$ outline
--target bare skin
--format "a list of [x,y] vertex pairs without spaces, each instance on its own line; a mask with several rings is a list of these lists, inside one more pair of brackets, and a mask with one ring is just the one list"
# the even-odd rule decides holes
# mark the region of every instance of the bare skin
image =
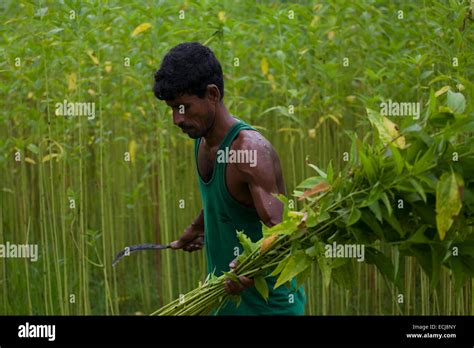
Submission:
[[[232,197],[244,206],[254,208],[263,223],[270,227],[281,222],[283,207],[282,203],[273,196],[273,194],[285,194],[285,186],[279,158],[272,146],[260,133],[249,130],[242,130],[231,144],[231,150],[256,150],[257,158],[257,165],[252,167],[250,163],[229,163],[226,167],[226,180],[227,188]],[[208,85],[204,100],[194,95],[184,95],[165,102],[173,108],[173,122],[193,139],[202,137],[198,154],[198,166],[201,177],[206,182],[211,179],[218,148],[229,128],[238,121],[230,115],[220,98],[219,89],[214,85]],[[172,249],[181,249],[190,252],[202,249],[204,245],[204,223],[203,210],[185,230],[182,236],[171,244]],[[237,294],[254,284],[253,280],[247,277],[239,276],[239,282],[227,280],[224,286],[228,293]],[[232,269],[237,266],[234,259],[228,266]],[[184,105],[184,113],[180,113],[180,105]]]

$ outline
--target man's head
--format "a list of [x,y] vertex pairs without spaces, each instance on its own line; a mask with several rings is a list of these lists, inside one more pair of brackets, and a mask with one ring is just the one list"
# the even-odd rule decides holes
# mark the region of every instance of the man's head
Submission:
[[222,69],[220,64],[210,49],[196,42],[189,42],[180,44],[171,49],[165,56],[159,69],[155,74],[154,94],[158,99],[163,100],[173,109],[173,122],[193,139],[205,136],[215,121],[217,107],[224,97],[224,87]]

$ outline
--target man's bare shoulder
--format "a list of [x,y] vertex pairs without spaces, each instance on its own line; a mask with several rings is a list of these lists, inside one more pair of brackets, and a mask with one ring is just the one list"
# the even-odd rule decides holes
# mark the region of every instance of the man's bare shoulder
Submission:
[[260,133],[256,131],[250,130],[241,130],[232,144],[231,148],[235,150],[257,150],[263,152],[258,155],[276,155],[275,151],[271,143]]
[[231,149],[244,152],[250,154],[252,161],[249,163],[245,162],[236,163],[237,169],[246,176],[247,175],[259,175],[263,177],[267,177],[273,173],[276,167],[274,166],[279,166],[279,158],[271,143],[260,133],[252,130],[242,130],[232,144]]

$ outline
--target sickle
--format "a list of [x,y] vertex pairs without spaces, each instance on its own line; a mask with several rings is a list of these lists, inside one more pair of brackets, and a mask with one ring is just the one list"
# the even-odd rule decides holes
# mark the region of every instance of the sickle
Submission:
[[161,250],[166,249],[171,247],[170,244],[166,245],[157,244],[153,244],[145,243],[147,244],[142,244],[129,246],[124,249],[117,254],[112,263],[112,266],[115,267],[116,265],[120,260],[122,258],[127,255],[128,256],[130,252],[132,252],[140,250]]

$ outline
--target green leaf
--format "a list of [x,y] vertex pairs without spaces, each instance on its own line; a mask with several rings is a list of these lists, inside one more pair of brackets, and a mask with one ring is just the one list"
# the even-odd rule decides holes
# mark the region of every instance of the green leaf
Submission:
[[323,211],[321,211],[319,215],[317,217],[317,223],[321,223],[321,222],[325,221],[330,218],[330,214],[325,210]]
[[55,28],[46,33],[46,35],[50,35],[55,34],[64,30],[64,28]]
[[428,103],[427,115],[428,117],[432,117],[436,111],[436,106],[437,102],[435,92],[432,87],[430,90],[430,95]]
[[327,180],[329,184],[332,184],[333,182],[334,172],[332,164],[332,159],[329,163],[327,170]]
[[39,154],[39,149],[36,145],[31,143],[31,144],[28,145],[27,148],[29,150],[35,154]]
[[375,166],[371,158],[369,158],[364,154],[362,150],[360,151],[359,152],[359,157],[361,161],[363,169],[370,184],[373,185],[375,184],[377,176],[376,175]]
[[453,275],[454,283],[454,288],[456,293],[460,293],[459,292],[464,284],[466,275],[463,271],[463,265],[462,260],[460,256],[451,256],[449,259],[449,263],[451,267],[451,274]]
[[295,219],[287,218],[289,219],[285,220],[279,224],[275,225],[265,232],[269,235],[275,234],[284,235],[290,235],[297,230],[298,230],[299,221]]
[[238,283],[239,281],[239,279],[235,273],[229,272],[224,272],[222,273],[226,276],[225,277],[233,281]]
[[367,114],[370,122],[377,130],[378,135],[380,140],[384,145],[389,144],[393,144],[393,146],[400,148],[405,148],[405,138],[399,135],[398,126],[387,118],[374,111],[370,109],[367,109]]
[[318,257],[317,261],[320,268],[323,279],[323,283],[326,288],[329,286],[331,279],[332,270],[331,263],[328,259],[329,258],[322,257]]
[[314,258],[318,255],[318,251],[314,245],[310,247],[305,250],[305,253],[312,258]]
[[427,202],[426,194],[425,193],[421,185],[413,178],[408,179],[414,188],[420,195],[425,203]]
[[303,272],[299,273],[296,277],[296,287],[298,288],[302,285],[303,285],[307,278],[309,278],[311,274],[311,267],[307,267]]
[[237,237],[243,248],[245,253],[249,254],[253,251],[258,247],[257,243],[252,242],[250,238],[242,231],[238,231],[237,233]]
[[272,276],[276,276],[280,274],[282,272],[289,260],[291,255],[286,256],[283,260],[279,262],[277,266],[273,271],[271,274]]
[[275,197],[283,203],[284,209],[282,216],[283,220],[287,219],[288,217],[288,213],[289,209],[288,204],[289,206],[289,201],[287,197],[286,196],[282,194],[277,194],[279,195],[274,195]]
[[472,257],[474,257],[474,240],[465,240],[467,241],[456,243],[456,245],[454,246],[458,247],[459,253],[460,255],[464,255]]
[[466,105],[466,102],[465,98],[462,93],[457,92],[453,92],[450,90],[448,90],[447,95],[447,107],[455,113],[463,113],[465,109]]
[[401,270],[405,270],[405,265],[406,257],[400,251],[398,248],[394,248],[394,282],[396,287],[401,288],[402,288],[402,274]]
[[303,250],[299,250],[299,251],[292,255],[290,257],[283,270],[279,276],[276,283],[274,287],[275,289],[294,278],[297,275],[305,270],[311,263],[311,259]]
[[350,226],[354,224],[360,219],[361,215],[361,213],[359,209],[355,207],[352,210],[347,223],[347,226]]
[[254,277],[255,286],[260,295],[262,296],[264,300],[268,302],[269,292],[268,286],[267,282],[263,276],[256,276],[258,277]]
[[389,200],[388,195],[387,196],[386,192],[382,192],[381,197],[381,198],[387,209],[389,217],[390,215],[391,217],[393,210]]
[[[405,233],[395,215],[396,214],[389,215],[388,212],[383,211],[382,216],[383,214],[383,217],[395,231],[397,231],[400,236],[403,237],[404,237]],[[385,230],[386,234],[385,237],[388,238],[388,230]]]
[[461,210],[462,206],[460,190],[464,187],[463,179],[458,174],[451,171],[451,173],[444,173],[439,180],[436,190],[436,219],[437,227],[440,239],[444,240],[447,231],[449,230],[453,223],[453,218],[458,215]]
[[392,152],[392,156],[395,164],[396,172],[399,176],[403,171],[404,167],[404,161],[400,153],[400,152],[395,146],[391,145],[388,147],[390,148]]
[[308,164],[308,166],[309,166],[315,170],[321,177],[325,179],[327,178],[327,174],[323,172],[320,168],[315,165],[311,164]]
[[[429,148],[419,159],[417,159],[413,166],[412,171],[413,173],[417,174],[421,173],[425,171],[436,161],[435,152],[437,147],[437,143],[433,143]],[[421,153],[420,151],[418,155]]]
[[403,129],[403,130],[400,132],[404,134],[414,132],[418,132],[422,130],[422,127],[417,123],[415,123],[411,125]]
[[309,177],[301,182],[297,187],[299,188],[308,189],[313,187],[322,181],[323,181],[323,178],[319,177]]
[[380,182],[376,182],[378,183],[374,184],[367,198],[361,203],[360,207],[363,207],[368,206],[381,198],[382,190],[382,186],[381,188]]
[[48,11],[48,7],[41,7],[43,8],[39,8],[34,14],[35,17],[43,17],[46,13]]
[[387,277],[390,281],[394,281],[394,267],[390,259],[377,249],[370,247],[365,247],[365,256],[367,263],[374,264],[383,275]]
[[366,210],[361,210],[362,215],[362,219],[367,225],[370,229],[371,231],[375,232],[378,237],[382,239],[384,238],[384,233],[381,227],[376,218],[373,217],[375,216]]
[[318,222],[317,219],[318,216],[315,213],[313,209],[309,208],[307,212],[308,212],[308,216],[306,222],[306,226],[308,227],[312,227],[316,226]]
[[430,242],[430,241],[424,234],[424,233],[428,227],[427,225],[422,225],[408,240],[409,242],[414,243],[419,243],[424,244]]
[[382,222],[382,216],[380,206],[378,201],[374,201],[373,203],[368,206],[369,208],[374,214],[379,221]]

